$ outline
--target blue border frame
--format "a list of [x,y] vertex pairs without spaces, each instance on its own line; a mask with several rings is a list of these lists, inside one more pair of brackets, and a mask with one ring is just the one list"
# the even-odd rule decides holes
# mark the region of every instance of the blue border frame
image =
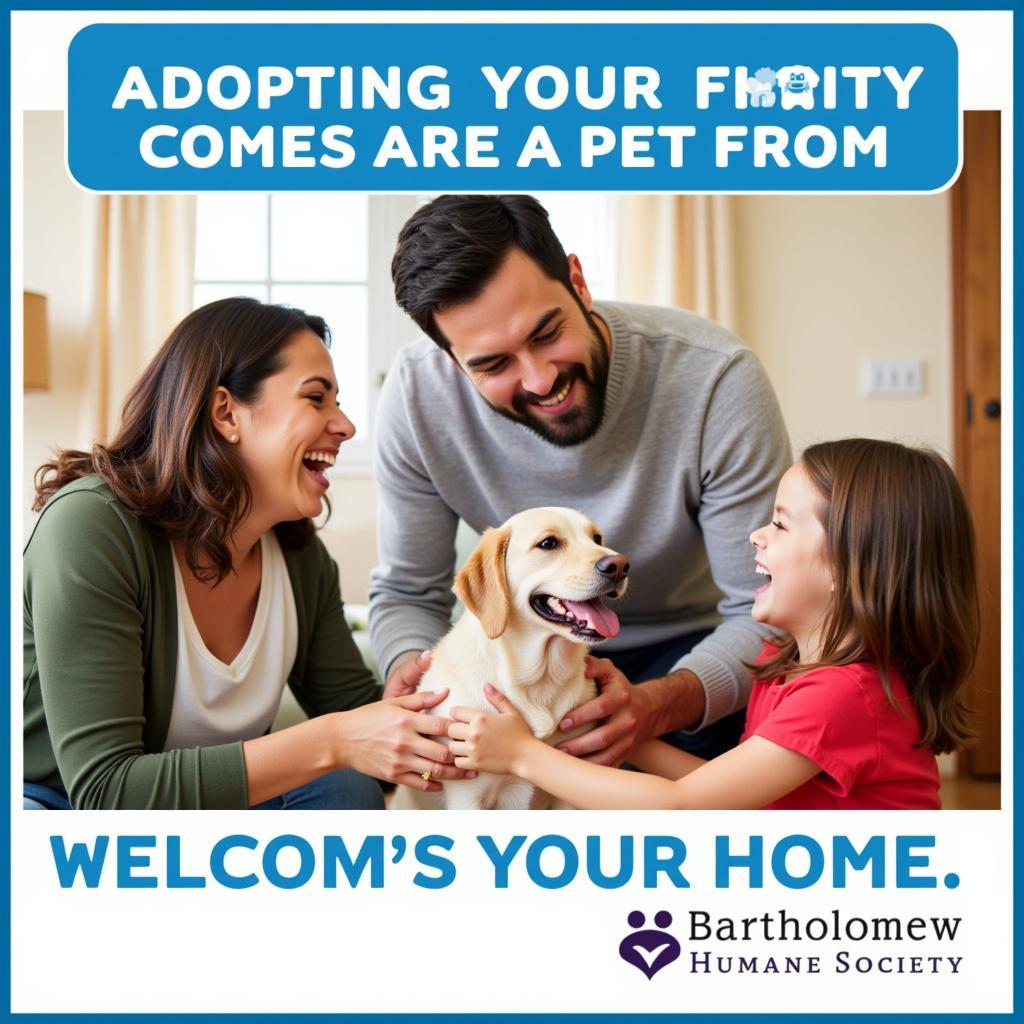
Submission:
[[[0,988],[0,1012],[9,1015],[11,986],[11,964],[10,949],[11,927],[10,899],[11,883],[11,808],[6,808],[7,812],[0,820],[0,890],[3,894],[2,920],[0,924],[0,955],[3,961]],[[4,154],[0,167],[0,193],[9,199],[0,210],[0,281],[4,282],[9,296],[11,287],[10,160],[11,117],[9,101],[0,107],[0,153]],[[8,703],[0,712],[0,806],[5,806],[10,790],[10,726]],[[10,444],[0,444],[0,485],[4,498],[0,506],[0,537],[10,537]],[[8,14],[0,20],[0,59],[3,71],[1,80],[7,97],[11,96],[10,45],[10,18]],[[0,359],[0,409],[6,404],[8,437],[13,440],[15,427],[9,400],[11,367],[9,357]],[[0,297],[0,337],[11,338],[11,320],[9,303]],[[0,581],[10,580],[10,544],[0,544]],[[0,665],[10,665],[10,629],[0,629]],[[0,622],[8,623],[10,615],[8,586],[0,589]]]
[[[753,1],[707,0],[701,3],[672,0],[581,0],[484,0],[474,3],[465,0],[431,3],[413,0],[367,0],[360,2],[353,0],[311,0],[289,4],[272,0],[255,0],[249,3],[219,1],[205,5],[195,0],[167,0],[163,3],[120,0],[92,3],[83,0],[34,4],[24,1],[19,3],[4,3],[4,11],[63,11],[86,10],[111,11],[200,10],[205,14],[220,11],[286,12],[290,10],[343,12],[348,11],[538,11],[547,10],[577,12],[598,11],[622,11],[625,15],[637,11],[759,11],[772,13],[766,4]],[[1015,10],[1017,5],[1010,0],[1001,3],[987,2],[975,4],[942,0],[932,3],[914,0],[903,3],[887,3],[882,0],[866,0],[860,3],[835,3],[828,0],[790,0],[779,5],[779,10],[792,11],[882,11],[901,10],[978,11]]]
[[[9,296],[11,282],[10,161],[11,12],[16,11],[102,10],[107,11],[165,10],[282,11],[291,6],[303,10],[496,11],[519,10],[602,11],[661,10],[764,11],[765,4],[721,0],[687,3],[676,0],[641,0],[633,5],[623,0],[497,0],[426,3],[409,0],[310,0],[292,5],[272,0],[204,5],[196,0],[167,0],[163,2],[77,1],[51,4],[4,3],[0,20],[0,76],[8,101],[0,104],[0,192],[8,198],[0,213],[0,275]],[[453,1019],[535,1023],[581,1018],[626,1024],[637,1019],[677,1020],[695,1024],[736,1024],[756,1020],[844,1022],[984,1022],[1016,1021],[1019,1016],[1015,992],[1012,1014],[640,1014],[351,1014],[260,1014],[260,1019],[338,1020],[383,1024],[412,1020],[448,1024]],[[114,1014],[11,1014],[11,808],[0,819],[0,959],[0,1017],[5,1020],[32,1022],[106,1020]],[[789,0],[783,9],[797,11],[842,10],[1008,10],[1013,12],[1014,51],[1018,42],[1015,2],[973,4],[962,2],[911,0],[897,5],[873,0],[845,4]],[[8,701],[0,701],[0,806],[10,791],[10,726]],[[248,1014],[153,1014],[116,1014],[117,1021],[189,1022],[244,1018]],[[0,475],[5,499],[0,507],[0,528],[10,537],[11,478],[10,445],[0,445]],[[1024,871],[1015,857],[1013,910],[1015,924],[1024,910]],[[0,359],[0,407],[9,400],[11,368],[9,359]],[[1014,933],[1014,980],[1024,978],[1024,944]],[[0,336],[12,340],[9,302],[0,301]],[[1016,558],[1013,574],[1014,593],[1024,596],[1024,558]],[[1024,415],[1018,416],[1014,413],[1014,451],[1024,452]],[[1014,209],[1024,210],[1024,173],[1017,172],[1014,182]],[[0,545],[0,579],[9,580],[11,571],[9,543]],[[1014,167],[1024,167],[1024,131],[1014,132]],[[1015,362],[1011,397],[1020,393],[1024,374],[1024,355]],[[1024,522],[1024,496],[1013,488],[1013,523]],[[10,664],[10,632],[0,629],[0,664]],[[1013,775],[1015,795],[1024,785],[1024,758],[1015,758]],[[1024,80],[1015,74],[1013,89],[1014,109],[1024,106]],[[0,590],[0,615],[6,623],[11,613],[9,587]],[[1013,255],[1024,253],[1024,232],[1018,220],[1013,233]],[[1023,700],[1014,707],[1013,734],[1015,739],[1024,727]],[[1014,264],[1013,294],[1024,288],[1024,271],[1019,260]],[[1015,633],[1024,627],[1024,600],[1015,604],[1013,626]],[[9,439],[21,435],[8,403],[7,416]],[[1014,652],[1013,668],[1024,670],[1024,650]],[[1014,827],[1014,841],[1017,846],[1023,827],[1018,819]],[[1014,329],[1014,354],[1021,331]]]

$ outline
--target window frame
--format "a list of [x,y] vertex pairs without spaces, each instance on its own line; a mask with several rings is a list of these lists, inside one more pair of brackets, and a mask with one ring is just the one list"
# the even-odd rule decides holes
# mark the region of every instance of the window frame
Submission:
[[[269,302],[274,287],[295,286],[362,287],[366,288],[367,310],[366,363],[367,367],[367,423],[357,423],[357,433],[354,439],[346,443],[337,464],[330,471],[331,476],[368,476],[372,474],[372,431],[383,380],[398,350],[416,337],[416,327],[394,303],[390,271],[390,264],[395,240],[401,227],[422,201],[422,197],[415,195],[367,195],[367,270],[365,280],[337,279],[311,281],[274,278],[271,272],[273,259],[273,222],[272,203],[275,193],[264,193],[266,204],[264,233],[268,245],[264,278],[229,279],[198,276],[193,268],[193,296],[197,286],[242,286],[263,288]],[[340,338],[344,332],[344,325],[330,323],[331,333]],[[345,366],[336,361],[335,368],[339,377],[345,373]],[[338,356],[336,347],[331,358]]]
[[[343,280],[316,281],[278,280],[271,276],[273,236],[271,204],[275,193],[263,193],[266,197],[267,278],[263,279],[235,280],[197,277],[193,270],[193,294],[196,285],[257,285],[266,289],[268,300],[274,286],[294,285],[299,286],[365,286],[367,295],[367,423],[356,423],[357,433],[354,439],[346,443],[337,463],[328,473],[333,477],[373,477],[373,433],[382,384],[399,350],[420,336],[416,326],[394,302],[390,268],[396,240],[403,225],[421,205],[435,198],[435,194],[367,194],[367,269],[365,281]],[[605,288],[614,293],[617,262],[618,226],[617,196],[607,194],[596,197],[601,204],[601,225],[604,237],[599,239],[602,248],[610,253],[592,282],[588,275],[592,293],[599,299]],[[329,324],[336,337],[343,337],[344,324]],[[538,194],[539,201],[546,205],[558,194]],[[335,363],[339,377],[345,373],[344,366]],[[584,260],[584,274],[589,270]]]

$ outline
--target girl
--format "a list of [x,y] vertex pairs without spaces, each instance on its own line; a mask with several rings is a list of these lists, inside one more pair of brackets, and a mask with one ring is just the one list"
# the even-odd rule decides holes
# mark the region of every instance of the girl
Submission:
[[[118,435],[88,452],[63,450],[37,473],[36,522],[24,559],[24,797],[28,808],[384,808],[380,788],[368,775],[436,791],[437,780],[460,777],[438,737],[446,721],[426,714],[445,694],[420,694],[384,701],[343,620],[337,567],[315,534],[312,519],[320,514],[329,483],[324,471],[355,429],[340,408],[325,321],[294,309],[234,297],[203,306],[177,326],[128,396]],[[291,728],[269,733],[286,680],[311,719]],[[422,657],[404,667],[413,689],[427,662]]]
[[[580,808],[644,808],[927,809],[940,807],[935,753],[952,751],[969,739],[968,716],[958,694],[973,661],[979,631],[973,534],[969,512],[953,472],[937,454],[882,441],[851,439],[812,446],[780,481],[773,522],[751,534],[757,572],[767,579],[756,593],[752,616],[782,632],[765,647],[755,666],[744,735],[739,746],[707,763],[655,740],[642,744],[628,760],[648,774],[621,771],[577,760],[535,739],[507,700],[489,686],[489,697],[500,714],[456,708],[449,731],[458,767],[517,775]],[[599,682],[611,665],[597,660],[591,670]]]

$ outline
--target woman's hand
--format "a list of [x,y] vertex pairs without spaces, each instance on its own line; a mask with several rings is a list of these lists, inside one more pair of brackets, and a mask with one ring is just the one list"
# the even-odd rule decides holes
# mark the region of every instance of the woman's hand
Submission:
[[387,699],[339,714],[339,758],[345,765],[376,778],[406,785],[425,792],[435,792],[441,789],[440,780],[471,778],[475,773],[454,767],[451,749],[430,737],[445,736],[451,723],[449,719],[423,714],[425,710],[437,706],[447,697],[448,689],[435,692],[423,692]]
[[453,708],[451,714],[455,722],[448,727],[448,735],[451,739],[450,749],[455,755],[455,767],[504,774],[517,774],[516,766],[521,756],[535,738],[523,718],[509,700],[490,684],[485,684],[484,691],[489,701],[500,714],[459,707]]

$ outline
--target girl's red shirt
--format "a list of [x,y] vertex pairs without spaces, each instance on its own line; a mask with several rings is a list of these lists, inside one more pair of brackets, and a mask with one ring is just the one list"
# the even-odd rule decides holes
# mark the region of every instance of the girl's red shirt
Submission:
[[902,675],[891,669],[888,679],[896,707],[886,697],[878,667],[867,662],[813,670],[786,681],[755,681],[747,709],[746,726],[742,739],[757,735],[807,757],[821,768],[819,775],[766,807],[773,809],[940,809],[939,780],[936,758],[930,749],[916,746],[921,736],[920,722]]

